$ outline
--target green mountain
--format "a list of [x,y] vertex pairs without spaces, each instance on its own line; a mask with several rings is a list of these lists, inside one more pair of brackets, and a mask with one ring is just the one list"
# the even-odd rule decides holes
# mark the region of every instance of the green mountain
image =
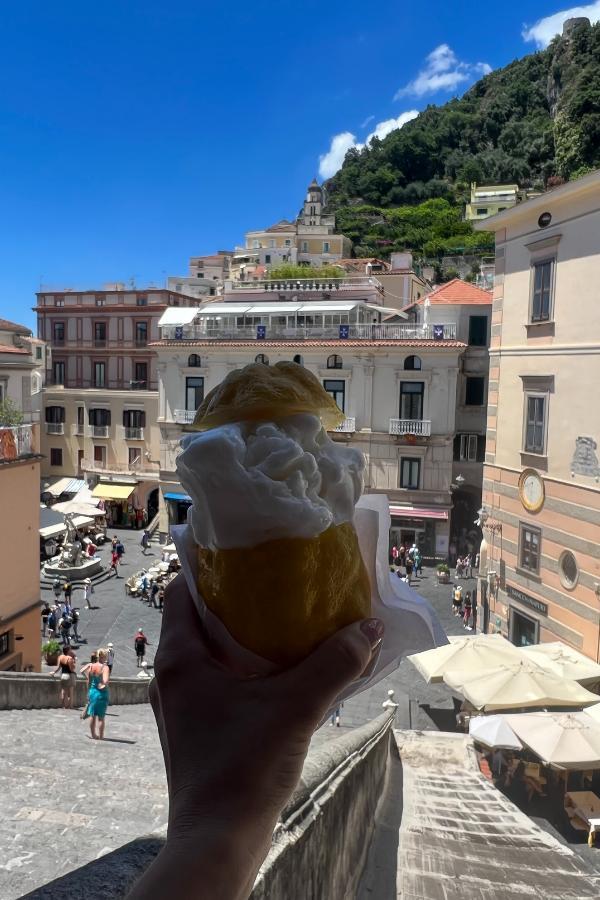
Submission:
[[491,246],[492,240],[475,233],[461,218],[463,204],[468,197],[470,183],[518,183],[522,186],[543,189],[600,166],[600,24],[592,26],[583,22],[552,42],[547,49],[522,58],[482,78],[461,97],[440,106],[431,105],[411,121],[382,140],[374,139],[363,150],[350,149],[340,170],[326,185],[330,209],[336,213],[339,230],[352,238],[357,255],[386,255],[394,249],[411,249],[427,255]]

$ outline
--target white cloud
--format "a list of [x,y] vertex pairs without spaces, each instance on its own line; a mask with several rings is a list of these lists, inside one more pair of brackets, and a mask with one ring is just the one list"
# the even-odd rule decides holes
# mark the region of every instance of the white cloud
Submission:
[[531,26],[525,26],[522,32],[522,36],[525,41],[533,41],[540,48],[545,48],[557,34],[561,33],[563,24],[567,19],[577,17],[587,17],[594,23],[600,21],[600,5],[598,1],[587,5],[575,7],[561,11],[541,19]]
[[361,123],[360,127],[362,128],[366,128],[370,123],[372,121],[375,119],[375,115],[369,115],[369,116],[365,118],[365,120]]
[[[319,173],[321,177],[326,179],[331,177],[341,168],[347,151],[353,147],[360,150],[375,137],[382,139],[394,130],[399,128],[418,115],[418,110],[412,110],[401,113],[398,117],[388,119],[378,123],[372,132],[368,134],[363,144],[358,142],[356,136],[348,131],[337,134],[332,138],[329,151],[319,156]],[[371,116],[367,121],[372,121],[375,117]]]
[[415,78],[402,88],[397,91],[394,97],[395,100],[408,95],[422,96],[440,91],[452,91],[469,81],[475,76],[489,74],[492,70],[489,64],[483,62],[467,63],[459,60],[449,45],[444,43],[435,48],[426,58],[425,65]]

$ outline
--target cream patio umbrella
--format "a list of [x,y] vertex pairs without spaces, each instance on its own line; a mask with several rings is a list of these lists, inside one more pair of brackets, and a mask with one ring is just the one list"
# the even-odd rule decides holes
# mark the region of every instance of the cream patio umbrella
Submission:
[[481,673],[510,661],[517,662],[522,659],[520,650],[499,634],[481,634],[474,636],[449,636],[449,644],[408,656],[408,660],[414,665],[427,683],[437,683],[444,681],[444,673],[450,669],[463,672]]
[[506,717],[502,715],[491,715],[489,716],[477,716],[470,719],[469,724],[469,735],[476,741],[491,749],[498,749],[521,750],[523,745],[507,721]]
[[531,645],[521,648],[524,655],[543,668],[560,677],[577,681],[583,684],[589,684],[600,681],[600,665],[569,646],[560,641]]
[[582,707],[598,701],[598,695],[592,693],[576,682],[563,679],[549,673],[532,662],[521,658],[492,669],[475,671],[447,670],[444,675],[444,682],[451,688],[461,694],[474,708],[488,712],[506,709],[514,710],[533,707]]
[[515,715],[508,715],[503,717],[524,744],[536,754],[544,763],[565,769],[582,770],[600,768],[600,723],[596,722],[584,712],[537,712]]
[[592,718],[596,722],[600,723],[600,701],[595,704],[587,707],[584,712],[588,716]]

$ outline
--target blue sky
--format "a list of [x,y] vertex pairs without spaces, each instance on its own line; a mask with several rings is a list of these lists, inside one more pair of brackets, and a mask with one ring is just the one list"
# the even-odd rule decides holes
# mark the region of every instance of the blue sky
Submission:
[[[3,3],[0,15],[0,257],[1,261],[0,316],[33,324],[30,308],[39,285],[85,287],[118,280],[162,284],[167,274],[184,274],[189,256],[232,247],[242,240],[244,230],[295,215],[311,177],[332,171],[346,148],[403,121],[430,102],[441,103],[466,89],[480,74],[546,44],[566,16],[567,4],[525,1],[497,6],[464,0],[459,4],[433,0],[420,4],[380,1],[373,7],[359,0],[282,4],[272,0],[224,4],[178,0],[106,0],[99,4],[23,0]],[[600,19],[600,1],[572,10]]]

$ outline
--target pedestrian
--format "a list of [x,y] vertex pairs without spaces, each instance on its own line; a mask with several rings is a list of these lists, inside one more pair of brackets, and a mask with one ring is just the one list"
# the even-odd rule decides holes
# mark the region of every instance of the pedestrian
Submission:
[[62,639],[63,644],[63,648],[69,647],[71,640],[70,631],[72,623],[71,618],[64,613],[60,620],[59,625],[59,629],[60,635]]
[[113,668],[115,655],[113,643],[109,642],[107,645],[107,663],[109,671],[112,675],[112,670]]
[[111,546],[111,552],[115,552],[116,551],[116,547],[119,539],[118,539],[117,535],[114,535],[112,539]]
[[62,586],[61,581],[58,576],[53,583],[53,590],[57,603],[59,602],[59,598],[61,598],[62,594]]
[[150,602],[154,608],[158,608],[157,600],[157,596],[159,592],[159,584],[155,581],[152,585],[150,593]]
[[141,671],[138,673],[137,678],[142,679],[149,679],[153,676],[148,672],[148,663],[144,660],[141,665]]
[[474,634],[476,633],[477,621],[477,604],[476,599],[473,599],[472,606],[472,630]]
[[395,566],[397,563],[399,552],[398,548],[395,543],[392,547],[391,551],[391,555],[392,563]]
[[50,607],[47,601],[45,601],[41,611],[42,629],[42,637],[46,637],[47,628],[48,624],[48,620],[51,612]]
[[94,588],[90,578],[89,577],[84,580],[83,596],[87,609],[93,609],[90,602],[91,596],[94,592]]
[[79,644],[82,640],[78,632],[79,614],[79,609],[74,607],[71,611],[71,616],[73,630],[75,639]]
[[165,590],[164,586],[161,585],[158,595],[158,605],[159,611],[163,612],[164,600],[165,594]]
[[469,623],[471,616],[472,609],[470,592],[466,592],[464,604],[463,623],[463,628],[470,630]]
[[56,675],[60,670],[60,694],[61,704],[63,709],[68,709],[72,707],[73,695],[73,690],[76,678],[75,673],[75,658],[73,654],[64,651],[59,655],[56,669],[52,672],[52,676]]
[[471,553],[468,553],[464,560],[465,570],[465,578],[472,578],[472,557]]
[[141,540],[141,544],[142,550],[143,555],[146,555],[148,548],[150,540],[150,536],[147,528],[143,533]]
[[330,721],[330,725],[333,726],[340,727],[341,713],[341,708],[343,707],[343,703],[339,703],[332,712]]
[[413,573],[413,568],[414,564],[412,558],[408,554],[405,560],[406,574],[407,582],[410,586],[412,571]]
[[405,563],[406,555],[406,546],[402,543],[399,549],[399,555],[398,559],[400,567],[403,567]]
[[119,558],[116,549],[112,551],[111,560],[111,564],[110,569],[115,575],[118,579],[120,577],[118,572]]
[[146,647],[149,642],[143,631],[142,627],[140,626],[134,638],[134,647],[137,659],[137,665],[139,668],[144,659]]
[[120,538],[117,542],[115,549],[117,553],[119,559],[119,563],[121,563],[122,557],[125,553],[125,548]]
[[71,604],[72,592],[72,586],[71,582],[67,580],[65,583],[63,588],[65,605],[70,608]]
[[413,556],[415,572],[416,575],[421,576],[422,574],[422,556],[420,551],[418,547],[415,547],[414,556]]
[[[107,663],[107,650],[100,648],[97,652],[98,661],[90,664],[87,671],[89,680],[87,713],[90,717],[90,730],[92,739],[104,739],[106,709],[109,703],[109,687],[110,673]],[[98,733],[95,731],[98,726]]]
[[452,604],[453,611],[455,616],[461,616],[462,612],[462,588],[460,585],[454,587],[453,591]]
[[478,572],[479,569],[480,561],[480,553],[479,550],[475,556],[475,568]]
[[58,619],[57,618],[57,607],[55,606],[51,608],[48,618],[48,638],[54,638],[56,635]]
[[80,669],[80,674],[85,676],[89,684],[89,670],[92,664],[96,663],[98,661],[98,657],[97,652],[93,652],[90,657],[90,662],[86,663]]

